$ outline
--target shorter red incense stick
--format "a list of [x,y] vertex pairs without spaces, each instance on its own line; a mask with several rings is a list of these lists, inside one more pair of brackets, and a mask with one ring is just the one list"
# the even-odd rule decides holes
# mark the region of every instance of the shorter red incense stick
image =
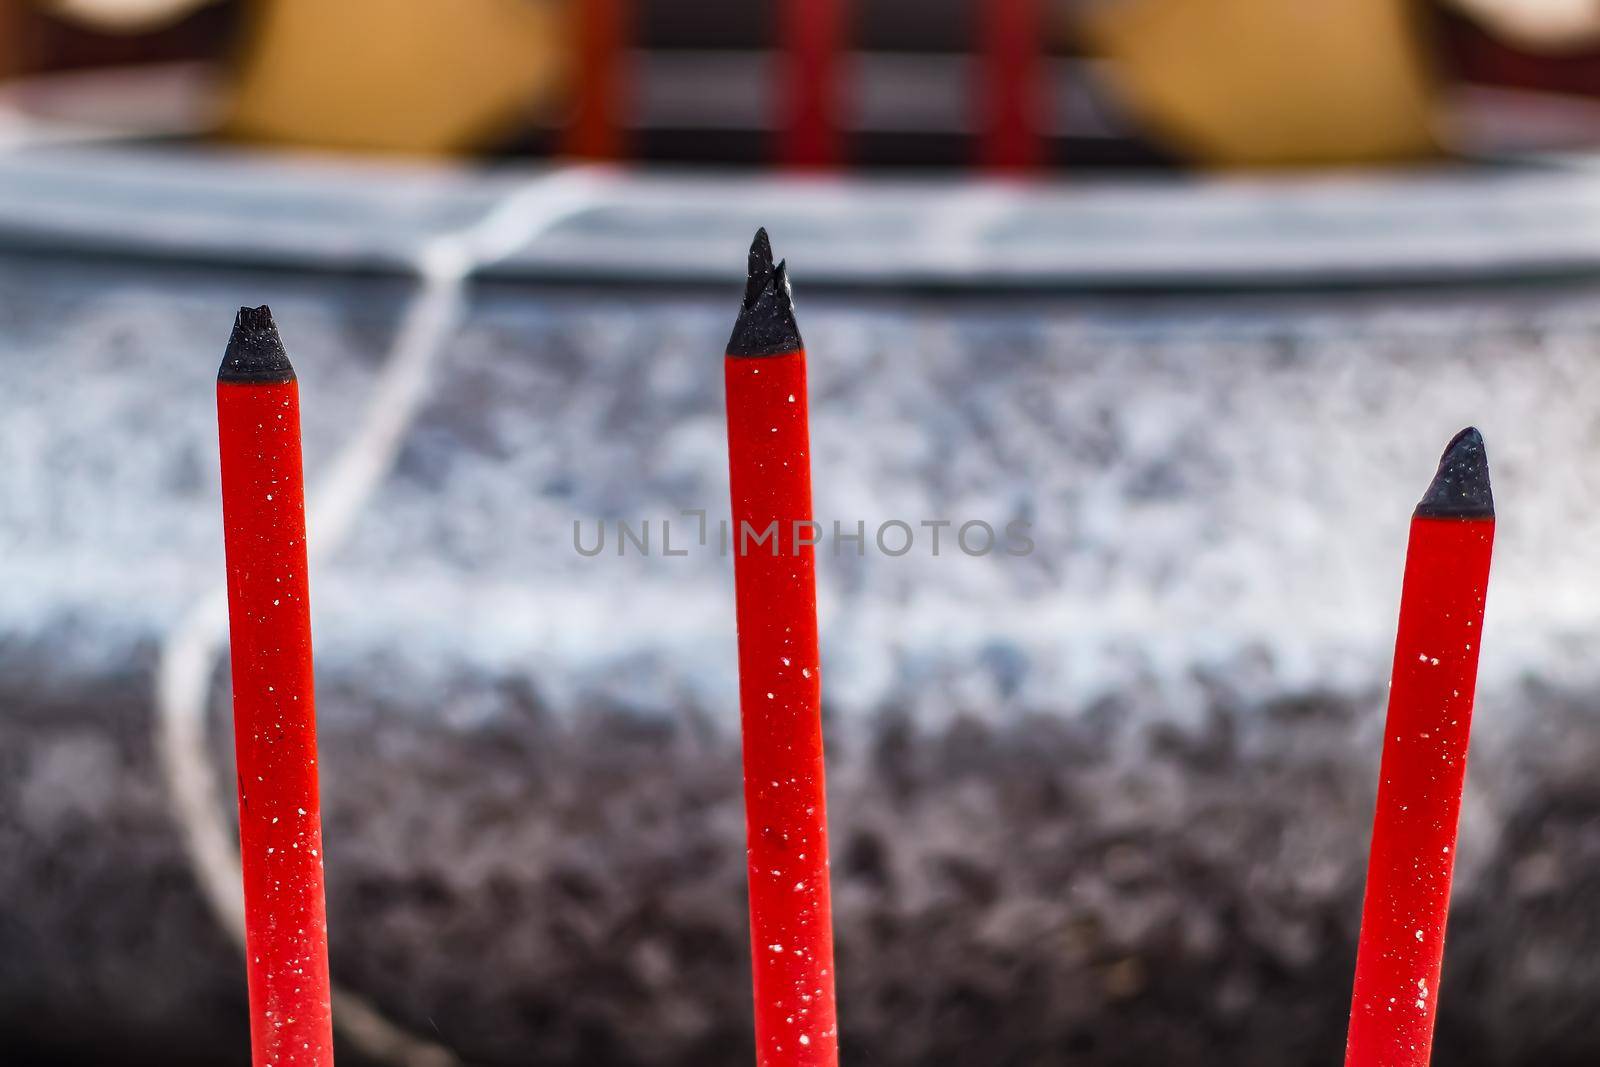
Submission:
[[751,247],[746,295],[727,350],[725,372],[732,510],[757,1059],[758,1067],[836,1067],[837,1041],[813,544],[806,358],[795,319],[785,265],[775,265],[764,229]]
[[1011,172],[1035,170],[1045,163],[1044,125],[1048,114],[1048,93],[1043,81],[1046,31],[1040,0],[985,0],[979,6],[982,52],[979,58],[980,150],[983,165],[991,170]]
[[241,308],[219,372],[217,390],[240,826],[253,1058],[256,1067],[329,1066],[333,1057],[310,626],[298,384],[268,308]]
[[1346,1067],[1426,1067],[1430,1060],[1495,522],[1485,448],[1479,432],[1469,428],[1452,440],[1411,523],[1346,1054]]
[[778,5],[780,24],[780,98],[783,114],[780,123],[780,158],[786,165],[798,168],[825,168],[839,165],[843,155],[839,116],[841,69],[840,55],[843,43],[847,0],[783,0]]
[[610,161],[619,159],[625,154],[621,102],[625,95],[626,57],[629,0],[578,0],[576,7],[576,33],[575,96],[573,116],[566,138],[566,152],[586,159]]

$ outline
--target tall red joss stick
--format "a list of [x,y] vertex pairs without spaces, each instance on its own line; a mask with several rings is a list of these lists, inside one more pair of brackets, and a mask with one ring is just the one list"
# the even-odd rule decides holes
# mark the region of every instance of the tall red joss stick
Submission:
[[239,811],[253,1061],[256,1067],[330,1067],[333,1054],[310,627],[300,419],[296,379],[268,307],[241,308],[219,372],[217,389]]
[[1426,1067],[1430,1060],[1495,522],[1485,448],[1477,429],[1459,433],[1445,452],[1434,480],[1414,513],[1407,556],[1346,1054],[1346,1067]]
[[568,153],[585,159],[611,161],[621,158],[625,150],[621,104],[625,91],[629,0],[579,0],[575,6],[575,95],[573,117],[566,134],[565,148]]
[[1045,163],[1044,125],[1048,115],[1048,92],[1044,64],[1046,29],[1041,0],[985,0],[976,7],[981,21],[978,94],[981,162],[988,169],[1001,172],[1024,172],[1037,169]]
[[834,1067],[838,1063],[814,565],[806,357],[795,319],[785,264],[775,266],[764,229],[751,246],[746,294],[725,358],[749,885],[758,1067]]
[[776,5],[779,22],[780,104],[780,160],[793,168],[817,169],[838,166],[843,157],[843,140],[840,127],[841,60],[848,0],[782,0]]

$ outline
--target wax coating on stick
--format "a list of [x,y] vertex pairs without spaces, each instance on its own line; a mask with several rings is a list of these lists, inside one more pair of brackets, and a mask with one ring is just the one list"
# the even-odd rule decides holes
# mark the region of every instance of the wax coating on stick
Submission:
[[234,721],[253,1063],[258,1067],[330,1067],[333,1057],[308,589],[298,386],[268,309],[242,309],[218,377],[217,392],[229,611]]
[[1476,430],[1467,430],[1451,442],[1411,524],[1346,1053],[1346,1067],[1425,1067],[1430,1061],[1494,531],[1494,513],[1483,441]]
[[806,369],[782,267],[773,267],[764,232],[752,250],[751,283],[725,364],[733,527],[757,1067],[834,1067],[838,1062],[814,569]]

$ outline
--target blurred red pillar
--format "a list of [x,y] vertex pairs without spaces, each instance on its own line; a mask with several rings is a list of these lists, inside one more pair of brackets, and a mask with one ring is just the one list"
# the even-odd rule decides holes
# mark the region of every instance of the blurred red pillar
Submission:
[[0,83],[20,73],[22,68],[22,19],[21,0],[0,0]]
[[1046,162],[1044,131],[1050,108],[1045,78],[1046,30],[1043,0],[976,0],[981,24],[977,95],[979,103],[980,161],[985,168],[1006,173],[1040,169]]
[[568,155],[597,160],[619,160],[625,155],[624,119],[621,104],[625,98],[628,79],[625,60],[630,27],[629,0],[576,0],[574,70],[575,102],[572,121],[566,135],[565,150]]
[[843,157],[839,102],[847,0],[784,0],[779,4],[780,102],[783,111],[779,125],[780,134],[779,157],[786,166],[801,168],[826,168],[840,165]]

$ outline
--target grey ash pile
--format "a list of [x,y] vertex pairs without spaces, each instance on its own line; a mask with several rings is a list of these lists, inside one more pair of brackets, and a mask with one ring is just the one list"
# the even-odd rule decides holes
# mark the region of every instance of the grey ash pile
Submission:
[[[1539,294],[1015,301],[808,298],[818,516],[848,521],[1027,517],[1038,548],[1024,557],[843,554],[820,561],[841,1014],[847,1062],[901,1067],[1336,1063],[1341,1048],[1406,519],[1443,439],[1472,421],[1495,450],[1501,523],[1438,1040],[1440,1062],[1472,1067],[1593,1063],[1600,935],[1589,903],[1600,884],[1593,578],[1600,561],[1592,451],[1599,324],[1589,290]],[[395,1020],[482,1065],[717,1067],[748,1063],[750,1048],[729,562],[713,554],[587,559],[571,549],[571,522],[647,518],[726,504],[717,359],[726,333],[727,294],[626,296],[494,286],[481,290],[432,371],[435,386],[345,548],[314,573],[334,972]],[[152,673],[172,628],[221,575],[210,379],[235,306],[270,301],[296,354],[314,483],[370,396],[405,291],[378,281],[180,271],[108,276],[80,263],[0,260],[0,356],[8,365],[0,524],[0,1043],[34,1063],[243,1064],[243,968],[201,901],[156,759]],[[222,674],[210,722],[214,767],[228,781]],[[140,367],[139,385],[91,389],[109,367]]]

